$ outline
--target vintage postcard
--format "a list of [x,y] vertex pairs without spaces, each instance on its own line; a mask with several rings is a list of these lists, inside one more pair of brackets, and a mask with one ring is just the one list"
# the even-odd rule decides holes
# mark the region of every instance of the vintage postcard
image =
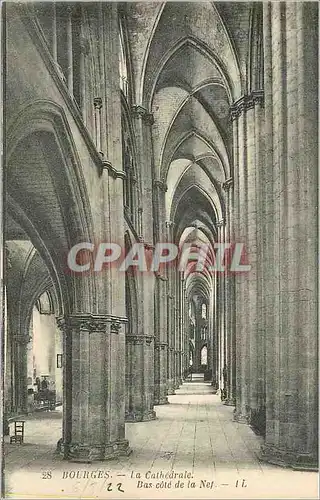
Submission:
[[275,499],[318,498],[318,2],[148,1],[6,1],[1,5],[2,73],[2,179],[1,258],[2,474],[2,499]]

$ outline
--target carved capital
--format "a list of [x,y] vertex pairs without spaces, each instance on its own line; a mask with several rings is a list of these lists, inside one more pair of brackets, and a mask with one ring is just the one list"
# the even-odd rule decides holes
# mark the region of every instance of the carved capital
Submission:
[[106,329],[108,320],[106,316],[95,315],[91,314],[78,314],[76,315],[72,315],[65,317],[57,319],[58,327],[66,333],[72,332],[75,333],[79,333],[83,331],[90,333],[95,331],[96,332],[106,332]]
[[165,350],[167,348],[168,344],[169,343],[163,342],[155,342],[155,349],[158,350]]
[[32,339],[29,335],[17,334],[13,336],[15,343],[21,345],[25,345],[29,343]]
[[132,114],[134,118],[138,118],[143,120],[146,123],[150,125],[153,125],[154,121],[154,118],[152,113],[149,113],[147,109],[146,109],[142,106],[138,105],[134,105],[132,108]]
[[118,334],[120,332],[122,325],[120,321],[116,319],[112,319],[111,322],[110,329],[111,333],[115,333]]
[[128,344],[139,345],[149,345],[153,342],[154,338],[154,336],[142,335],[126,335],[126,341]]
[[155,180],[154,183],[154,187],[165,193],[168,189],[168,187],[166,183],[160,180]]
[[222,219],[216,223],[216,226],[219,227],[224,227],[225,225],[225,221],[226,220]]
[[167,277],[162,275],[157,271],[155,271],[155,274],[156,278],[162,281],[168,281],[168,278]]
[[80,314],[70,315],[71,316],[57,318],[57,322],[58,326],[65,334],[86,332],[90,334],[91,333],[96,332],[107,333],[108,329],[107,327],[110,322],[110,331],[114,333],[119,333],[122,323],[126,323],[128,319],[114,316],[110,315],[98,315],[87,313]]
[[102,107],[102,98],[100,97],[95,97],[93,100],[94,108],[98,110],[100,110]]
[[230,110],[230,115],[232,120],[233,120],[240,116],[243,111],[253,108],[257,104],[264,105],[264,90],[257,90],[252,92],[248,95],[244,95],[231,105]]
[[231,177],[227,179],[222,185],[223,189],[226,191],[230,190],[233,186],[233,178]]
[[144,248],[147,250],[154,250],[155,247],[153,243],[150,243],[143,241]]
[[88,41],[85,37],[81,36],[80,39],[79,43],[81,52],[85,55],[88,55],[90,50],[90,46]]

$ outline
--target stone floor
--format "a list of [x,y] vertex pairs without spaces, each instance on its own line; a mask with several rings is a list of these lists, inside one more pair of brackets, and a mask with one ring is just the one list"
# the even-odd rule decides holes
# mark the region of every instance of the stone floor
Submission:
[[157,419],[151,422],[126,424],[126,433],[133,451],[129,457],[92,464],[77,464],[62,461],[54,457],[53,453],[57,441],[61,435],[61,410],[38,413],[26,418],[25,441],[24,445],[10,444],[5,437],[5,486],[7,498],[98,498],[103,499],[164,498],[318,498],[317,474],[280,468],[261,462],[258,457],[261,441],[248,426],[233,422],[232,417],[233,408],[224,406],[217,395],[212,394],[211,386],[197,378],[191,382],[184,383],[174,396],[169,397],[170,404],[156,407]]

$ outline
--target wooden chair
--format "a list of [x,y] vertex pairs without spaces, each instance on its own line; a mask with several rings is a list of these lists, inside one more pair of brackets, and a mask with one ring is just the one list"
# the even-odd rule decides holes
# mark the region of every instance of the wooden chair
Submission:
[[25,421],[15,421],[14,424],[14,433],[11,437],[10,435],[10,443],[17,443],[22,444],[24,441],[24,427]]

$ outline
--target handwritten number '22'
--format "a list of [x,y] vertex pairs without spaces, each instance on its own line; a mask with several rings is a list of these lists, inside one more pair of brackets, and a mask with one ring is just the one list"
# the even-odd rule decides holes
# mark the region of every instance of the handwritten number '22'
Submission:
[[[124,490],[120,488],[122,488],[122,483],[117,483],[117,487],[118,491],[123,492],[124,492]],[[112,483],[108,483],[107,486],[107,491],[112,491]]]

